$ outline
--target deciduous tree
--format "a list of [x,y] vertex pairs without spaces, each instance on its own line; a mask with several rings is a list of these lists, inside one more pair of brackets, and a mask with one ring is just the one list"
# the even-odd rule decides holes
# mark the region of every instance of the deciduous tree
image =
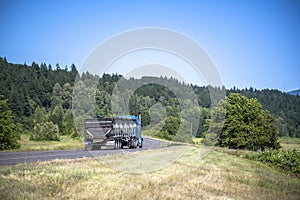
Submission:
[[224,121],[217,121],[218,117],[213,117],[208,126],[213,126],[212,130],[211,127],[205,135],[214,134],[214,127],[220,128],[219,124],[225,122],[220,135],[215,145],[237,149],[259,150],[259,149],[263,150],[269,148],[278,149],[280,146],[278,140],[276,127],[274,124],[275,120],[273,116],[267,111],[263,110],[262,106],[257,99],[253,98],[249,99],[239,94],[230,94],[226,99],[221,101],[218,108],[217,107],[216,113],[221,112],[225,112],[226,107],[226,116]]

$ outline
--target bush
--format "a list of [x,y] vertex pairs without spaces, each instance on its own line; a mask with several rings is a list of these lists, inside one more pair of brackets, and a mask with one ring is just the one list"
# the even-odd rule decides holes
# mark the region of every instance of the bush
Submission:
[[202,145],[203,143],[203,138],[193,138],[192,141],[193,144],[198,145]]
[[159,131],[158,133],[154,134],[154,136],[159,138],[169,140],[173,140],[174,139],[174,135],[170,135],[168,132],[164,131]]
[[59,130],[57,125],[50,121],[51,122],[45,122],[39,123],[34,126],[33,131],[30,136],[30,140],[41,141],[45,140],[50,141],[58,141],[60,140],[59,135]]
[[263,162],[275,167],[280,168],[287,172],[292,172],[298,174],[300,174],[300,152],[295,149],[291,150],[267,150],[261,153],[257,156],[256,160]]
[[248,159],[259,161],[267,164],[267,165],[281,169],[287,173],[291,173],[295,174],[300,175],[300,151],[296,150],[297,149],[289,150],[273,150],[269,149],[262,152],[258,154],[247,154],[245,157]]

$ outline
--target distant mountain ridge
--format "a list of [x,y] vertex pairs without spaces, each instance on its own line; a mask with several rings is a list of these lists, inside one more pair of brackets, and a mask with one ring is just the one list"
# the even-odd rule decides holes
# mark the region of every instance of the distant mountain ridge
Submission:
[[287,93],[291,95],[300,96],[300,89],[296,90],[295,90],[288,92]]

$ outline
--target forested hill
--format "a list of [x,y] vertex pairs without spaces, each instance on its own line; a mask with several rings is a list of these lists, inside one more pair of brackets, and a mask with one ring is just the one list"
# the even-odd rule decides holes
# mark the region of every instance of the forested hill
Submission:
[[[30,130],[34,125],[34,120],[37,110],[42,109],[54,123],[60,123],[66,113],[72,109],[71,101],[74,82],[78,73],[74,64],[68,69],[63,69],[57,64],[54,68],[50,65],[33,63],[30,65],[8,63],[5,58],[0,58],[0,92],[1,98],[8,99],[9,107],[16,117],[15,120],[23,125],[24,128]],[[300,97],[291,95],[277,90],[272,90],[268,89],[260,90],[251,88],[247,89],[232,89],[226,90],[227,94],[232,93],[240,93],[248,97],[255,97],[260,101],[265,109],[269,110],[271,114],[275,117],[280,136],[286,135],[300,137]],[[154,102],[163,100],[172,115],[178,111],[176,97],[168,89],[157,84],[150,84],[137,90],[132,97],[130,102],[131,108],[130,112],[134,114],[138,112],[144,113],[144,124],[147,123],[146,113]],[[81,75],[81,79],[86,88],[89,85],[87,76],[93,79],[99,79],[98,89],[99,91],[96,96],[99,107],[97,116],[100,117],[106,115],[112,114],[108,100],[116,83],[121,77],[121,75],[111,75],[105,74],[102,78],[86,73]],[[196,135],[200,135],[204,130],[203,126],[205,119],[209,117],[209,110],[211,105],[208,86],[191,86],[183,84],[174,79],[161,78],[173,85],[175,84],[179,88],[183,89],[188,87],[192,88],[197,97],[200,106],[203,108],[200,113],[200,124]],[[127,84],[134,84],[135,79],[129,79]],[[217,91],[223,89],[213,88]]]
[[37,107],[42,107],[48,110],[53,104],[52,92],[56,83],[66,90],[71,90],[74,82],[78,73],[75,64],[71,66],[69,71],[66,69],[61,69],[57,63],[54,70],[51,65],[41,64],[40,65],[34,62],[30,65],[22,64],[16,64],[8,63],[5,58],[0,58],[0,95],[3,95],[5,99],[8,99],[10,109],[16,117],[15,120],[22,123],[27,127],[30,125],[27,119],[32,115]]

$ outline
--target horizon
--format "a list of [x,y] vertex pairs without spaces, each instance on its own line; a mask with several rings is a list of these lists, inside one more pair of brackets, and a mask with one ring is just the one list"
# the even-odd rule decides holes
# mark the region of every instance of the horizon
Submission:
[[[209,2],[205,1],[177,2],[167,1],[161,2],[157,1],[145,2],[132,1],[126,2],[112,1],[91,1],[87,2],[79,1],[7,1],[0,1],[1,10],[0,21],[2,28],[0,35],[0,56],[15,64],[28,64],[33,62],[50,64],[54,67],[58,63],[62,69],[74,63],[79,72],[83,64],[93,50],[109,38],[127,30],[132,30],[137,28],[154,27],[164,28],[180,32],[193,40],[202,47],[212,60],[226,88],[242,88],[251,87],[259,89],[277,89],[284,92],[294,91],[300,88],[299,82],[300,64],[299,58],[300,54],[300,22],[300,2],[294,1],[256,1],[246,2],[230,1],[226,2],[218,1]],[[201,85],[202,80],[197,77],[190,67],[179,60],[166,54],[157,55],[150,52],[144,55],[132,55],[137,57],[146,56],[159,60],[162,55],[173,62],[172,69],[184,77],[192,84]],[[135,65],[130,66],[116,65],[109,70],[115,71],[119,74],[126,74]],[[132,63],[143,63],[149,64],[149,60],[132,61],[135,57],[128,55],[124,62],[130,59]]]

